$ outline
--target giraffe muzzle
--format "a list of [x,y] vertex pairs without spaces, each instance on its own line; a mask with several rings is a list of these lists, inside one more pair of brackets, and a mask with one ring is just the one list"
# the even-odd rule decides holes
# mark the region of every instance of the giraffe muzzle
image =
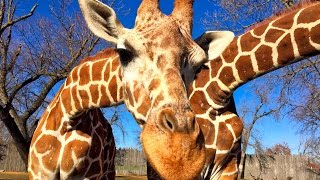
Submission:
[[199,126],[195,120],[195,116],[193,112],[187,112],[183,114],[178,113],[173,111],[173,109],[166,108],[159,112],[158,120],[157,124],[160,129],[167,133],[184,133],[191,134],[195,133],[195,137],[196,136],[200,133]]
[[194,113],[190,111],[182,113],[175,111],[176,109],[169,107],[161,109],[157,117],[154,121],[148,121],[144,127],[140,137],[141,137],[142,145],[148,161],[163,179],[186,179],[184,180],[195,179],[199,176],[205,162],[205,156],[204,137],[197,122],[196,123]]

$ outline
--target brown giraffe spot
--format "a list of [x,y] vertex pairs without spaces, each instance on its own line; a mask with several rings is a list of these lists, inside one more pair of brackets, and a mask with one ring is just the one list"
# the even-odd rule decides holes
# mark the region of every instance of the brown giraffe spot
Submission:
[[87,91],[83,90],[79,90],[79,93],[82,101],[82,105],[88,107],[89,103],[89,93],[88,95]]
[[243,127],[243,121],[237,116],[234,117],[229,119],[228,118],[225,122],[228,124],[230,124],[236,137],[240,137],[242,135]]
[[85,64],[81,66],[80,69],[80,78],[79,85],[82,86],[88,84],[90,81],[91,74],[90,76],[89,71],[90,73],[89,69],[91,69],[88,67],[91,67],[86,64]]
[[[100,97],[99,90],[99,85],[92,85],[89,87],[92,100],[93,103],[97,104],[98,103],[99,95]],[[112,93],[114,91],[111,91],[111,95]]]
[[46,168],[51,171],[54,171],[57,167],[58,160],[61,147],[61,143],[56,137],[49,135],[43,135],[37,142],[35,145],[35,149],[36,148],[38,153],[43,154],[47,154],[42,158],[42,162],[45,167]]
[[158,79],[153,79],[149,85],[148,88],[149,91],[152,91],[158,88],[159,88],[160,84],[160,80]]
[[[223,62],[222,64],[222,60],[221,57],[219,57],[213,61],[210,61],[211,73],[211,77],[215,77],[217,76],[218,72],[222,66]],[[202,72],[201,70],[200,74]]]
[[270,29],[267,33],[265,39],[266,42],[276,43],[276,42],[284,33],[284,31],[282,31],[274,29]]
[[112,66],[111,71],[113,72],[117,71],[118,67],[119,69],[120,63],[119,58],[117,58],[117,59],[112,61]]
[[103,80],[107,81],[109,79],[110,75],[109,71],[110,73],[111,71],[111,63],[109,62],[108,61],[107,66],[104,73],[104,79]]
[[162,68],[163,67],[163,63],[165,60],[165,55],[161,54],[162,55],[159,55],[156,62],[157,62],[157,67],[161,67]]
[[318,25],[312,28],[311,31],[311,35],[310,39],[314,42],[318,44],[320,44],[320,32],[319,34],[320,30],[320,24],[318,24]]
[[144,90],[139,84],[135,83],[134,86],[135,91],[133,91],[133,97],[136,102],[140,99],[140,92],[141,94],[146,92]]
[[279,44],[277,47],[278,57],[278,63],[281,65],[287,64],[288,60],[294,59],[294,52],[291,39],[290,34],[287,34]]
[[210,70],[208,68],[204,69],[204,68],[200,71],[201,72],[197,74],[196,77],[197,80],[195,81],[195,85],[197,88],[200,87],[204,87],[210,79]]
[[224,84],[229,87],[232,83],[236,81],[234,76],[233,73],[232,68],[228,66],[227,66],[223,68],[219,76],[219,78],[223,84],[224,82]]
[[[255,53],[255,56],[256,58],[259,71],[264,71],[269,70],[273,67],[272,54],[272,48],[268,46],[264,45],[263,45],[259,47]],[[252,75],[251,77],[253,77]]]
[[[65,145],[64,150],[62,157],[61,169],[64,171],[69,172],[73,167],[75,162],[73,161],[72,157],[74,156],[78,158],[78,159],[86,156],[88,152],[90,146],[87,142],[76,140],[74,140]],[[77,166],[82,166],[83,162],[82,160],[82,163],[76,162],[77,164]]]
[[294,21],[294,17],[295,13],[289,15],[287,15],[286,18],[280,18],[280,19],[275,21],[272,25],[274,27],[276,27],[284,29],[288,29],[292,28],[292,26]]
[[217,104],[222,105],[224,98],[225,100],[226,94],[226,93],[222,91],[217,82],[216,81],[212,81],[214,82],[211,82],[209,86],[207,87],[206,91],[208,94],[210,98],[211,99]]
[[103,104],[110,104],[110,100],[107,94],[108,88],[107,90],[106,86],[102,85],[100,88],[101,94],[101,99],[100,103]]
[[190,103],[192,107],[192,108],[196,114],[202,114],[206,113],[207,109],[211,108],[210,107],[210,106],[206,100],[206,98],[204,94],[204,92],[200,91],[196,91],[190,99]]
[[171,41],[172,43],[171,37],[166,37],[162,39],[160,44],[160,48],[165,49],[167,49],[172,46],[172,45]]
[[129,100],[130,105],[134,107],[134,99],[133,94],[132,94],[130,89],[129,86],[124,87],[126,88],[126,93],[127,97]]
[[[72,111],[71,93],[70,91],[72,90],[69,88],[65,88],[61,93],[61,99],[60,99],[64,107],[66,112],[69,113]],[[50,114],[54,114],[56,113],[52,113]]]
[[99,138],[99,136],[96,132],[93,134],[91,146],[89,154],[89,158],[90,157],[93,159],[100,156],[100,154],[102,150],[102,143]]
[[119,96],[118,94],[119,97],[117,98],[122,99],[124,98],[123,90],[123,87],[121,85],[119,92]]
[[77,93],[78,95],[78,90],[77,86],[73,86],[71,90],[71,94],[72,94],[71,98],[73,99],[74,103],[76,109],[78,110],[82,109],[80,105],[81,101],[80,103],[81,99],[79,99]]
[[113,76],[108,86],[108,90],[109,90],[111,95],[114,101],[115,100],[116,102],[117,98],[117,91],[118,89],[117,84],[117,80],[116,76]]
[[[95,117],[95,111],[90,111],[78,117],[77,117],[70,122],[74,121],[75,122],[70,125],[74,127],[73,128],[83,133],[84,135],[85,136],[89,138],[90,137],[86,134],[91,134],[92,132],[92,126],[95,126],[98,122],[97,118],[96,120]],[[90,113],[93,117],[93,119],[90,118]],[[80,121],[82,123],[77,123]],[[75,124],[76,123],[78,124]]]
[[[222,55],[227,63],[229,63],[233,62],[235,58],[239,52],[237,42],[238,38],[234,38],[234,39],[224,51]],[[214,61],[216,61],[215,59]],[[212,67],[214,67],[213,65]]]
[[[90,126],[90,127],[92,126],[92,129],[94,128],[93,127],[95,127],[99,124],[98,128],[93,130],[92,130],[90,128],[90,131],[83,131],[86,132],[88,134],[92,134],[92,131],[97,132],[101,132],[102,133],[101,136],[103,136],[103,131],[99,130],[101,129],[99,128],[103,126],[100,126],[101,118],[102,116],[103,118],[103,115],[100,109],[95,109],[90,112],[92,116],[92,118],[89,117],[85,118],[88,123],[90,124],[86,125],[87,127]],[[81,118],[83,119],[85,119],[83,118]]]
[[45,129],[47,130],[51,130],[56,131],[59,129],[62,117],[63,116],[61,106],[55,106],[51,111],[49,115],[48,116],[49,121],[46,121],[46,125]]
[[[210,145],[213,144],[214,141],[215,127],[211,122],[205,119],[200,118],[196,118],[196,120],[200,126],[201,129],[203,133],[205,139],[205,143]],[[213,120],[215,119],[210,119]]]
[[310,52],[316,52],[315,46],[314,48],[310,43],[309,39],[310,35],[310,31],[307,29],[299,28],[301,29],[296,29],[294,35],[296,41],[300,43],[297,43],[298,49],[301,56],[304,56],[308,54],[313,54]]
[[225,122],[220,122],[219,125],[217,140],[217,149],[222,150],[228,150],[232,148],[234,138],[233,138],[232,134],[228,128]]
[[261,42],[261,39],[257,38],[252,36],[251,33],[247,33],[242,36],[241,35],[240,43],[242,51],[243,52],[251,51],[254,48]]
[[77,82],[79,80],[78,71],[80,70],[79,67],[80,66],[76,67],[72,70],[71,74],[72,73],[71,75],[72,79],[73,82]]
[[258,36],[260,36],[265,32],[267,27],[268,27],[268,24],[264,25],[258,27],[254,29],[253,28],[253,33]]
[[[151,107],[151,103],[150,100],[144,100],[142,104],[141,103],[141,107],[140,105],[137,110],[138,112],[139,113],[146,117],[146,116],[148,112],[150,107]],[[160,95],[157,97],[161,96],[163,95]]]
[[100,81],[102,76],[102,69],[105,65],[106,61],[96,61],[98,62],[94,62],[92,66],[92,80],[95,81]]
[[302,11],[297,20],[298,24],[303,23],[311,23],[316,21],[319,20],[320,16],[320,12],[319,10],[320,6],[318,5],[314,6],[312,6],[307,8]]
[[250,56],[241,56],[236,63],[236,68],[238,71],[239,78],[243,81],[250,79],[256,75],[256,74],[253,69],[251,60]]
[[[214,139],[215,127],[212,123],[205,119],[200,118],[196,118],[197,121],[200,126],[201,130],[204,134],[205,142],[205,144],[210,145],[212,145],[214,143]],[[212,163],[214,159],[216,151],[215,149],[211,148],[206,148],[206,164]],[[212,120],[214,120],[213,118]]]

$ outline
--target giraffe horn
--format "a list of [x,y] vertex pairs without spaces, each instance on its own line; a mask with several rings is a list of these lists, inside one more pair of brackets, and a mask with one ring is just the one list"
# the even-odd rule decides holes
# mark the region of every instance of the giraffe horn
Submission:
[[161,12],[159,6],[159,0],[142,0],[142,1],[139,7],[138,11],[138,15],[140,14],[141,16],[145,16],[147,12],[149,14],[154,14],[159,13]]
[[192,29],[193,7],[194,0],[175,0],[174,7],[172,14],[176,19],[178,19],[181,24],[181,26],[185,28],[185,30],[189,32],[191,34]]

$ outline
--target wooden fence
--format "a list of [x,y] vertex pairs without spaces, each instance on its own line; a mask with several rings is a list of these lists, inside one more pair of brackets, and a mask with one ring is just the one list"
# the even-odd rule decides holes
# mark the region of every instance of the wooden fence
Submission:
[[265,168],[261,169],[259,162],[257,157],[253,155],[247,155],[245,169],[245,179],[278,180],[320,180],[320,176],[319,171],[312,171],[308,165],[310,160],[305,156],[293,155],[276,155],[270,156],[265,159],[266,164]]
[[[309,162],[308,158],[304,156],[292,155],[287,156],[285,155],[276,155],[268,157],[265,160],[266,164],[265,168],[261,169],[257,159],[254,155],[247,155],[245,169],[245,179],[276,180],[290,180],[288,179],[297,180],[320,180],[320,176],[319,171],[312,171],[306,166]],[[140,150],[132,149],[117,149],[116,164],[116,170],[117,174],[126,175],[140,175],[138,176],[146,175],[146,162],[143,154]],[[25,167],[22,161],[19,157],[18,153],[16,149],[13,145],[8,145],[5,159],[0,162],[0,170],[11,171],[26,171]]]

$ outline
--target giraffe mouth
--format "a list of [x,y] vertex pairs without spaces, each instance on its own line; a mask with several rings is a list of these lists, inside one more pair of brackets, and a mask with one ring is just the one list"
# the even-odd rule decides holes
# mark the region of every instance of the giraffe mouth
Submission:
[[141,140],[143,147],[145,153],[148,161],[152,166],[159,174],[162,178],[167,179],[196,179],[200,174],[204,166],[205,162],[205,153],[204,138],[202,132],[198,133],[193,132],[191,133],[183,131],[170,132],[164,131],[151,121],[151,122],[146,123],[141,133]]

